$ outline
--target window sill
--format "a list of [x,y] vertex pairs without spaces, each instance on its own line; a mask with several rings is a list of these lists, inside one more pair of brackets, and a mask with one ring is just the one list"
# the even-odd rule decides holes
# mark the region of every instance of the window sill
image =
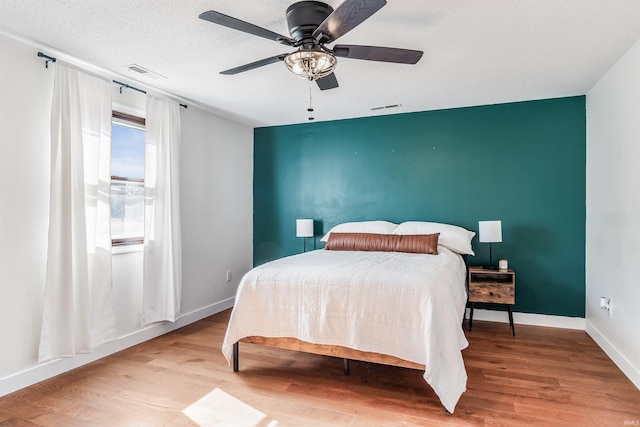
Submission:
[[117,255],[126,253],[137,252],[142,252],[144,248],[144,244],[140,243],[142,244],[124,245],[112,246],[112,255]]

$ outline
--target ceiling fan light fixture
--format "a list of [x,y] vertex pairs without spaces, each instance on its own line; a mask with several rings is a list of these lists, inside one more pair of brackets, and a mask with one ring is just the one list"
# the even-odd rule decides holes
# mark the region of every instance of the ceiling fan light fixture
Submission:
[[337,62],[335,57],[329,53],[319,49],[300,49],[284,57],[284,61],[289,71],[304,79],[312,81],[320,79],[330,74],[334,71]]

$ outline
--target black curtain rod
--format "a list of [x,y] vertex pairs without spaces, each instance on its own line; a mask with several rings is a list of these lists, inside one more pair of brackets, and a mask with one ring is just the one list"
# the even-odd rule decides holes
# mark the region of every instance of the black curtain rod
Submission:
[[[146,94],[146,91],[115,80],[112,80],[112,82],[120,86],[120,93],[122,93],[122,89],[125,88],[132,89],[142,93]],[[41,52],[38,52],[37,55],[39,57],[45,58],[45,67],[48,68],[48,64],[50,61],[55,63],[57,59],[54,57],[48,56]],[[188,108],[189,107],[185,104],[180,103],[179,105],[184,108]]]
[[[146,94],[146,91],[129,85],[125,83],[120,82],[116,80],[113,80],[113,84],[114,83],[120,86],[120,93],[122,93],[122,89],[132,89],[139,92]],[[184,108],[188,108],[189,107],[185,104],[180,103],[179,105]]]
[[125,83],[120,82],[116,80],[112,80],[113,82],[114,83],[120,86],[120,93],[122,93],[122,89],[132,89],[139,92],[146,94],[146,91],[143,90],[129,85]]

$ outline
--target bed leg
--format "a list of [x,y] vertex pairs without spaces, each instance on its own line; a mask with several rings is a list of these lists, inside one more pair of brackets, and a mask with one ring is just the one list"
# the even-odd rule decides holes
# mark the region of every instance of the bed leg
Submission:
[[239,342],[237,342],[233,344],[233,370],[234,372],[238,372],[239,368]]
[[350,375],[349,363],[349,359],[345,358],[343,360],[343,365],[344,375]]

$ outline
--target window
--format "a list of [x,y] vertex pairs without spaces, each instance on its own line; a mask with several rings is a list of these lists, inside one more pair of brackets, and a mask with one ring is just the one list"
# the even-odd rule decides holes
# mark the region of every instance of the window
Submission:
[[111,170],[111,228],[112,242],[114,246],[123,245],[142,244],[144,239],[144,178],[145,118],[138,117],[114,111],[112,123]]

